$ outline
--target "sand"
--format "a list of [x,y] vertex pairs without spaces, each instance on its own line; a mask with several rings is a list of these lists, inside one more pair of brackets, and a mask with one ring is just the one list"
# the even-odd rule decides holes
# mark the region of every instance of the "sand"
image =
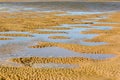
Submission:
[[[82,57],[39,57],[41,56],[22,57],[8,58],[8,59],[4,61],[4,58],[0,58],[5,62],[9,62],[17,64],[19,64],[22,66],[14,66],[4,65],[0,64],[0,79],[3,80],[120,80],[119,76],[120,76],[120,66],[119,62],[120,56],[120,41],[119,43],[120,35],[120,27],[119,29],[120,23],[120,11],[98,14],[76,15],[65,15],[59,16],[59,14],[68,14],[65,12],[35,12],[31,11],[27,12],[23,11],[24,12],[0,12],[0,33],[1,31],[0,36],[1,36],[0,41],[9,41],[9,38],[12,37],[14,43],[15,42],[14,39],[21,37],[23,37],[21,39],[27,38],[31,38],[31,40],[26,40],[20,41],[23,43],[17,44],[15,43],[13,44],[1,45],[0,49],[1,55],[5,56],[9,55],[13,56],[14,55],[20,51],[19,55],[23,53],[20,49],[24,50],[28,49],[44,49],[50,47],[55,47],[62,48],[69,51],[75,52],[77,54],[81,54],[79,53],[86,54],[113,54],[117,56],[113,56],[115,57],[100,60]],[[81,29],[86,28],[89,30],[83,30],[82,32],[78,32],[77,34],[84,34],[82,35],[91,34],[98,34],[97,36],[93,36],[93,38],[82,38],[83,41],[96,43],[97,42],[106,42],[107,44],[89,46],[75,43],[55,42],[53,40],[53,42],[42,40],[45,36],[46,34],[50,35],[51,34],[54,36],[48,36],[49,39],[51,37],[57,41],[57,39],[64,40],[68,39],[66,40],[72,39],[68,37],[70,36],[55,36],[61,34],[67,35],[69,31],[69,30],[76,29],[78,28]],[[32,67],[36,64],[45,64],[62,64],[77,65],[77,67],[67,68],[63,67],[63,68],[54,67],[56,68],[42,67],[43,68],[36,67]],[[41,40],[37,39],[36,44],[32,44],[30,43],[34,43],[34,38],[36,34],[39,35],[43,35]],[[66,26],[61,27],[61,24],[69,24]],[[87,19],[91,19],[92,22],[86,22]],[[107,26],[107,27],[100,29],[98,27],[104,27],[102,26]],[[92,27],[96,27],[94,26],[98,26],[97,28],[93,29]],[[97,21],[92,21],[92,19],[96,20],[97,18]],[[24,44],[23,41],[28,41]],[[52,30],[50,31],[44,31],[45,30]],[[77,25],[82,24],[82,26]],[[108,28],[108,27],[112,27],[113,28]],[[41,54],[45,54],[43,53],[38,53]],[[75,32],[77,31],[73,32],[73,33],[77,33]],[[83,27],[84,24],[85,27]],[[85,26],[88,25],[88,27]],[[17,50],[16,52],[14,51]],[[51,54],[53,53],[48,53]]]

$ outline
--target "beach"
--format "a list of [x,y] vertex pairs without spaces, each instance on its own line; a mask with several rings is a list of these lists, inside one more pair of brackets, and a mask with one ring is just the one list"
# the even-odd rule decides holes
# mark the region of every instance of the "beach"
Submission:
[[0,2],[0,80],[120,80],[119,75],[120,77],[120,70],[119,66],[120,66],[119,62],[120,56],[120,27],[120,2],[78,2],[74,1],[70,2],[59,2],[16,2],[12,3],[6,2]]

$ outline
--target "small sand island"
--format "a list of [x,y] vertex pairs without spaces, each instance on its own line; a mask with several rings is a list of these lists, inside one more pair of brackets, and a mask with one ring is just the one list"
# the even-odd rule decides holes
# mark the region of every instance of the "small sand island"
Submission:
[[120,80],[120,61],[119,63],[120,57],[120,4],[119,0],[79,0],[20,0],[0,0],[0,80]]

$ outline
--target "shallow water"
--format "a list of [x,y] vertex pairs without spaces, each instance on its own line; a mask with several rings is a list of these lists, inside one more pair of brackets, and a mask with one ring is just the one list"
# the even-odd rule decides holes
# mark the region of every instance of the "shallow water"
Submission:
[[[24,65],[22,65],[18,63],[18,64],[14,62],[8,61],[13,58],[18,58],[23,57],[21,58],[32,57],[39,57],[52,58],[53,56],[53,58],[57,57],[55,58],[60,57],[64,58],[69,57],[80,57],[93,59],[100,60],[111,58],[115,57],[117,55],[111,54],[92,54],[88,53],[90,54],[86,53],[78,53],[65,49],[57,47],[53,47],[39,48],[28,48],[24,46],[26,44],[22,45],[23,47],[22,51],[21,49],[20,51],[20,47],[16,53],[15,52],[13,49],[14,55],[13,53],[9,54],[0,54],[0,64],[2,65],[6,65],[18,67],[22,66]],[[69,68],[74,66],[75,65],[70,66],[65,64],[63,65],[58,65],[61,67],[69,67]],[[44,67],[42,66],[46,67],[47,65],[48,64],[41,65],[40,63],[40,66],[38,65],[33,67],[35,67],[35,68],[37,67]],[[54,65],[52,66],[50,67],[57,67]]]
[[0,6],[0,11],[7,11],[12,12],[27,11],[54,11],[52,10],[57,11],[68,11],[72,12],[72,11],[76,12],[78,11],[82,12],[80,11],[89,12],[101,12],[112,11],[119,10],[120,8],[120,3],[116,2],[111,2],[113,3],[109,2],[103,2],[105,3],[99,2],[25,2],[17,3],[19,2],[13,3],[2,3],[1,1]]
[[[112,58],[116,56],[112,54],[87,54],[77,53],[67,50],[59,48],[54,47],[48,48],[37,49],[33,49],[27,48],[27,46],[26,44],[24,48],[20,53],[19,51],[21,50],[19,50],[14,54],[11,52],[9,52],[13,54],[0,55],[1,62],[5,62],[1,64],[4,65],[6,65],[18,67],[23,66],[23,65],[15,63],[9,61],[7,60],[11,58],[28,57],[35,57],[33,56],[38,57],[82,57],[86,58],[99,59],[97,60],[102,59]],[[80,34],[79,30],[80,31],[83,31],[87,29],[88,28],[84,29],[73,29],[73,31],[69,31],[68,30],[69,34],[31,34],[35,37],[31,38],[25,37],[10,37],[14,39],[12,40],[0,40],[0,43],[1,47],[4,45],[13,43],[28,42],[32,40],[36,40],[35,39],[40,41],[41,39],[41,41],[56,42],[71,43],[84,45],[89,46],[94,46],[108,44],[105,42],[96,42],[98,43],[90,42],[86,42],[82,39],[91,39],[96,36],[98,36],[98,34]],[[64,39],[50,39],[47,37],[52,36],[56,36],[54,35],[59,36],[68,36],[71,38],[66,40]],[[75,65],[70,66],[63,64],[65,65],[61,65],[55,66],[56,65],[51,66],[51,68],[54,67],[63,68],[61,67],[70,68],[74,66]],[[99,29],[104,29],[106,30],[110,28],[108,28],[102,27]],[[48,67],[46,66],[50,64],[43,64],[45,65],[41,64],[46,68]],[[42,67],[38,65],[33,67],[37,68]],[[14,53],[14,50],[13,51]]]
[[120,24],[120,23],[116,22],[93,22],[96,24]]
[[12,43],[16,43],[27,42],[32,40],[32,38],[28,37],[11,37],[1,36],[3,37],[0,36],[2,38],[12,38],[12,40],[0,40],[0,46]]
[[[62,24],[59,26],[53,26],[56,27],[61,27],[72,28],[69,30],[61,30],[43,29],[36,29],[39,31],[52,31],[61,32],[63,31],[67,33],[55,34],[39,34],[27,32],[20,32],[14,31],[4,32],[0,32],[0,34],[29,34],[33,36],[34,37],[16,37],[0,36],[0,38],[12,38],[12,40],[0,40],[0,48],[3,48],[3,50],[5,49],[2,47],[8,46],[13,43],[14,44],[18,44],[18,50],[16,46],[12,48],[4,48],[9,51],[10,52],[0,52],[0,64],[3,65],[18,66],[22,66],[23,65],[19,64],[13,62],[11,62],[8,60],[12,58],[29,57],[81,57],[95,59],[101,60],[102,59],[112,58],[116,56],[117,55],[111,54],[98,54],[78,53],[61,48],[55,47],[51,47],[36,49],[29,48],[27,47],[33,45],[33,44],[29,44],[29,42],[32,42],[35,43],[32,41],[36,40],[38,40],[34,42],[42,41],[53,42],[71,43],[83,45],[88,46],[96,46],[108,44],[105,42],[86,42],[83,40],[87,39],[91,39],[97,36],[99,36],[99,34],[81,34],[82,31],[86,31],[95,29],[100,30],[110,30],[113,28],[110,26],[91,26],[91,24]],[[55,7],[57,3],[43,3],[44,4],[39,3],[9,3],[11,4],[5,3],[0,3],[0,12],[15,12],[30,11],[39,12],[43,11],[45,12],[60,11],[64,11],[67,13],[64,15],[77,15],[96,14],[101,14],[105,12],[103,10],[99,10],[95,9],[93,12],[94,7],[92,7],[93,3],[85,3],[84,2],[85,6],[83,6],[83,3],[79,9],[79,6],[76,10],[74,9],[75,8],[71,9],[70,8],[71,5],[76,5],[80,6],[80,5],[73,3],[64,6],[67,6],[62,8],[63,3],[60,3],[56,6],[61,6],[60,8],[58,7],[57,8]],[[50,63],[48,64],[36,64],[32,67],[38,68],[41,67],[48,68],[49,65],[49,68],[71,68],[76,67],[75,65],[61,64]],[[91,22],[94,24],[100,24],[102,23],[98,22],[99,20],[107,18],[106,16],[101,16],[97,18],[93,18],[82,20],[82,22]],[[69,39],[53,39],[47,38],[51,36],[66,36],[71,38]],[[107,7],[107,12],[112,11],[112,9],[111,7]],[[117,7],[120,7],[118,3],[114,3],[112,4],[116,4]],[[88,8],[87,12],[85,11],[86,7],[91,9],[90,10],[90,12]],[[109,3],[105,3],[110,6],[112,6]],[[24,46],[20,43],[24,43],[25,42]],[[97,3],[93,5],[100,5]],[[45,4],[48,4],[47,8],[46,6]],[[111,24],[111,23],[104,23],[107,24]],[[65,14],[61,14],[59,15],[63,15]],[[112,24],[116,24],[117,23],[113,23]],[[104,7],[106,7],[105,4]],[[80,28],[77,27],[81,26],[80,27]],[[17,52],[15,51],[16,49],[17,51]],[[115,6],[114,8],[116,8]],[[81,11],[80,9],[81,7]],[[77,9],[77,13],[76,11]],[[101,6],[101,3],[100,4]],[[48,7],[49,6],[51,7]],[[83,8],[85,9],[82,9]],[[87,27],[89,28],[86,28]]]
[[[71,43],[85,45],[89,46],[93,46],[107,44],[104,42],[96,42],[98,43],[90,42],[85,42],[84,39],[91,39],[97,36],[100,36],[97,34],[81,34],[82,31],[86,31],[94,29],[103,30],[110,30],[113,28],[109,26],[91,26],[91,24],[62,24],[59,26],[54,26],[57,27],[61,27],[72,28],[69,30],[60,30],[44,29],[38,29],[38,31],[49,31],[53,32],[51,31],[57,32],[61,32],[63,31],[67,33],[55,34],[38,34],[27,32],[20,32],[14,31],[4,32],[0,32],[0,34],[15,34],[13,33],[18,34],[28,34],[33,36],[31,37],[12,37],[4,36],[0,36],[2,38],[10,38],[13,40],[0,40],[0,45],[2,45],[10,43],[18,43],[20,41],[30,41],[36,39],[38,39],[42,41],[52,42],[56,42]],[[51,36],[66,36],[70,38],[71,39],[52,39],[48,38]],[[83,26],[80,28],[76,28],[76,26]],[[90,28],[86,28],[86,26],[88,27]]]
[[93,46],[106,45],[108,43],[106,42],[86,42],[78,39],[77,41],[77,39],[75,40],[71,41],[73,40],[69,41],[72,43],[76,43],[77,45],[77,43],[82,45],[89,46]]
[[6,66],[15,67],[22,67],[24,65],[21,64],[9,61],[0,61],[0,65],[2,66]]
[[[118,8],[115,7],[120,7],[118,3],[105,3],[103,4],[107,4],[105,5],[100,6],[104,3],[98,3],[81,2],[68,2],[70,3],[63,6],[64,3],[65,4],[65,2],[63,3],[63,2],[58,3],[54,2],[53,3],[49,2],[50,3],[42,2],[37,3],[39,2],[28,2],[26,3],[0,3],[0,11],[3,12],[1,11],[5,12],[3,11],[10,12],[15,12],[28,11],[32,11],[36,12],[43,11],[51,12],[54,11],[64,11],[65,9],[66,14],[67,15],[72,14],[70,15],[75,15],[92,14],[97,14],[108,13],[113,10],[112,7],[113,8],[117,8],[115,9],[114,10],[117,10]],[[32,39],[39,39],[44,41],[55,42],[74,42],[74,40],[79,39],[80,39],[80,41],[76,43],[79,44],[77,43],[84,45],[84,44],[90,46],[91,44],[91,46],[100,45],[104,44],[104,42],[96,43],[88,43],[87,41],[87,44],[81,39],[92,39],[94,37],[99,36],[96,34],[80,34],[80,32],[85,31],[92,29],[106,30],[110,30],[112,28],[110,27],[106,27],[102,26],[98,27],[99,26],[93,27],[91,27],[91,24],[60,24],[62,25],[57,27],[67,27],[65,28],[70,27],[75,29],[67,30],[63,30],[64,32],[68,32],[68,34],[31,34],[34,36],[33,38],[19,37],[21,38],[17,37],[10,37],[0,36],[1,37],[7,38],[11,38],[14,40],[5,40],[7,41],[2,40],[0,41],[0,45],[2,45],[6,43],[8,44],[9,43],[21,41],[30,41]],[[57,40],[47,38],[50,36],[67,36],[71,38],[66,40],[62,40],[56,39]],[[107,12],[101,11],[102,10],[96,11],[93,6],[93,4],[97,8],[99,9],[98,5],[99,6],[104,7],[108,10]],[[94,18],[95,21],[94,21],[91,19],[92,20],[88,20],[96,24],[100,24],[97,22],[96,21],[98,20],[106,18],[106,16],[100,16],[102,17]],[[0,32],[0,34],[6,33],[4,34],[11,33],[15,33],[30,34],[29,32],[19,32],[12,31],[8,32]],[[75,26],[86,26],[91,28],[75,28]],[[54,8],[55,6],[62,6],[60,7],[61,8],[57,7],[58,9],[57,10]],[[73,6],[71,7],[73,8],[69,9],[71,6],[72,5],[76,5],[78,6]],[[83,20],[83,22],[89,22],[84,20]],[[78,11],[72,11],[76,9]],[[90,10],[88,9],[89,7],[90,9]],[[68,11],[66,11],[67,8]],[[85,10],[86,8],[87,10],[87,11]]]
[[[52,31],[61,32],[63,31],[69,34],[61,33],[63,34],[35,34],[28,32],[20,32],[14,31],[4,32],[0,32],[0,34],[28,34],[32,35],[34,37],[12,37],[0,36],[2,38],[11,38],[14,40],[0,40],[0,45],[2,45],[10,43],[18,43],[20,41],[30,41],[36,39],[38,39],[42,41],[54,42],[58,42],[71,43],[84,45],[89,46],[93,46],[106,44],[105,42],[101,42],[95,43],[85,42],[84,39],[91,39],[99,35],[97,34],[81,34],[82,31],[92,30],[93,29],[104,30],[108,30],[113,29],[109,26],[91,26],[91,24],[62,24],[59,26],[54,26],[57,27],[61,27],[72,28],[69,30],[57,30],[41,29],[43,32],[43,30],[48,31]],[[37,4],[39,3],[9,3],[11,4],[5,3],[0,3],[1,4],[0,7],[1,5],[0,11],[4,11],[5,10],[9,12],[9,11],[13,12],[16,11],[14,12],[25,11],[43,11],[41,10],[41,8],[45,10],[43,10],[44,11],[51,12],[51,10],[45,9],[42,7],[46,5],[42,5],[44,4],[49,4],[48,6],[52,6],[51,4],[55,5],[54,6],[58,3],[46,3],[40,4],[42,3]],[[70,11],[72,10],[66,12],[69,13],[65,15],[71,14],[74,15],[92,14],[101,14],[105,12],[102,12],[95,11],[89,12],[87,12],[83,10],[84,11]],[[94,23],[95,24],[100,24],[97,21],[101,19],[104,19],[108,17],[105,16],[100,16],[97,18],[91,18],[88,20]],[[71,39],[48,39],[50,38],[47,38],[51,36],[66,36],[70,38]],[[90,4],[92,7],[91,3],[83,3],[87,6],[86,4]],[[77,28],[77,26],[82,26],[82,28]],[[82,21],[85,22],[89,22],[85,20],[84,20]],[[113,3],[117,5],[119,4],[117,3]],[[51,7],[51,9],[55,11],[55,9],[52,9]],[[110,3],[105,3],[108,4],[112,4]],[[89,27],[90,28],[85,28],[85,27]],[[60,3],[59,3],[60,5],[62,4]],[[75,4],[73,3],[72,3],[70,4]],[[80,2],[79,4],[81,4]],[[98,4],[97,2],[96,4]],[[82,5],[81,7],[83,7]],[[57,11],[59,11],[58,9]],[[38,30],[39,32],[39,29]]]
[[13,31],[9,31],[7,32],[0,32],[0,34],[31,34],[29,32],[25,32]]
[[[105,30],[109,30],[113,28],[109,26],[92,26],[89,24],[85,25],[87,24],[63,24],[60,26],[56,26],[59,27],[63,27],[72,28],[69,30],[58,30],[44,29],[40,29],[40,31],[49,31],[62,32],[63,31],[69,33],[67,34],[33,34],[34,37],[41,39],[43,39],[43,41],[54,42],[58,42],[69,43],[80,44],[82,45],[93,46],[106,44],[108,43],[102,42],[96,42],[98,43],[90,42],[85,42],[84,39],[91,39],[97,36],[100,36],[97,34],[81,34],[82,31],[93,30],[91,29]],[[66,36],[70,38],[71,39],[53,39],[47,38],[51,36]],[[91,28],[83,28],[85,27],[80,28],[76,28],[76,26],[87,26]]]
[[62,64],[52,63],[49,63],[45,64],[35,64],[31,67],[38,68],[76,68],[80,66],[76,65],[66,64]]
[[[20,32],[14,31],[4,32],[0,32],[0,34],[28,34],[34,36],[32,37],[12,37],[4,36],[0,36],[2,38],[12,38],[12,40],[0,40],[0,46],[11,43],[17,43],[21,41],[25,41],[28,42],[32,40],[37,40],[37,39],[41,41],[53,42],[57,42],[70,43],[78,44],[88,46],[95,46],[107,44],[106,42],[86,42],[83,40],[87,39],[91,39],[97,36],[100,36],[97,34],[81,34],[82,31],[86,31],[94,29],[101,30],[110,30],[113,28],[110,26],[91,26],[91,24],[62,24],[59,26],[55,26],[53,27],[58,27],[71,28],[68,30],[60,30],[44,29],[35,29],[38,31],[49,31],[53,32],[51,31],[58,32],[65,32],[67,33],[55,34],[38,34],[27,32]],[[97,18],[91,18],[88,20],[94,23],[97,24],[97,22],[98,20],[108,18],[105,16],[100,16]],[[66,36],[70,38],[71,39],[52,39],[48,38],[51,36]],[[83,20],[83,22],[87,22],[85,21]],[[80,28],[77,27],[81,26],[80,27]],[[81,11],[80,14],[82,13]],[[92,20],[94,19],[95,21]],[[4,6],[6,6],[5,4]],[[94,15],[94,12],[93,13]],[[86,28],[87,27],[89,28]]]
[[9,59],[12,58],[29,57],[81,57],[95,59],[99,59],[97,60],[111,58],[115,56],[116,55],[110,54],[90,54],[82,53],[78,53],[71,51],[61,48],[55,47],[49,47],[45,48],[39,48],[41,49],[37,48],[31,48],[33,49],[27,48],[22,51],[15,54],[12,54],[0,55],[0,59],[3,60]]
[[102,14],[106,12],[93,12],[95,13],[91,12],[67,12],[64,14],[57,14],[57,16],[65,16],[69,15],[67,16],[72,15],[70,16],[75,15],[83,15],[96,14]]

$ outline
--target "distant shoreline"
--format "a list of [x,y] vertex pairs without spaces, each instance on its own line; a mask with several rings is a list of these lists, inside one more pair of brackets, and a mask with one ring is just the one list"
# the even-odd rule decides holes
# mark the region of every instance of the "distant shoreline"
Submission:
[[15,10],[19,10],[19,9],[24,11],[28,9],[28,10],[35,11],[63,11],[67,12],[65,11],[71,12],[69,11],[77,12],[82,11],[86,12],[84,11],[88,12],[90,11],[94,12],[92,11],[96,12],[100,12],[113,11],[120,11],[120,3],[118,2],[103,2],[105,3],[101,2],[9,2],[11,3],[7,2],[0,2],[0,5],[1,11],[4,10],[2,11],[7,10],[13,10],[13,12],[15,8]]
[[0,2],[120,2],[120,0],[0,0]]

